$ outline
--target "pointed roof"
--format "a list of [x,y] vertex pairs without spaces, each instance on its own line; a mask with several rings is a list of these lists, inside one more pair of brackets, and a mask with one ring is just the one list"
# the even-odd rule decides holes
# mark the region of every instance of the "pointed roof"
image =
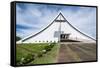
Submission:
[[64,18],[64,17],[61,12],[60,12],[58,16],[56,17],[55,22],[61,22],[59,23],[63,22],[67,22],[66,21]]
[[77,29],[68,22],[68,20],[66,20],[66,19],[61,12],[57,15],[57,17],[51,22],[53,23],[50,23],[47,27],[35,34],[29,37],[22,39],[22,43],[23,42],[31,38],[36,36],[44,31],[48,28],[55,22],[59,23],[66,22],[68,25],[69,23],[69,26],[76,30],[76,31],[89,38],[95,41],[96,40],[83,33]]

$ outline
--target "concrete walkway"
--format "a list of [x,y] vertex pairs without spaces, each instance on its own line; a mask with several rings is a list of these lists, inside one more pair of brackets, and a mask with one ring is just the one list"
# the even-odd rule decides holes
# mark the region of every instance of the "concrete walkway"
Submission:
[[74,62],[87,61],[95,61],[96,59],[96,44],[92,43],[75,43],[69,44],[64,43],[60,44],[60,46],[58,58],[58,62],[61,62],[59,63],[64,62]]

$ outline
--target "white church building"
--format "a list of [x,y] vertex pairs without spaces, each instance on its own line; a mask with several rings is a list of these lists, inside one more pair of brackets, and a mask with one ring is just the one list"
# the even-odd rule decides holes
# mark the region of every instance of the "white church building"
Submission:
[[60,12],[56,18],[51,22],[53,23],[51,23],[46,27],[40,31],[33,35],[30,35],[18,41],[17,43],[39,43],[54,42],[96,42],[96,40],[85,34],[80,31],[70,24],[66,19],[61,12]]

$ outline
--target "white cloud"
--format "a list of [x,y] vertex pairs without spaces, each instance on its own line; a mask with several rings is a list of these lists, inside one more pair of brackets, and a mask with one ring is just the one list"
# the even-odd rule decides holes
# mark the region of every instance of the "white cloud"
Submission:
[[[43,6],[27,5],[27,9],[23,11],[23,9],[18,6],[17,7],[17,14],[18,12],[17,20],[17,24],[18,24],[31,27],[37,27],[40,29],[33,29],[35,28],[23,30],[24,36],[29,35],[29,34],[33,33],[33,34],[39,31],[45,27],[53,21],[56,16],[57,16],[59,11],[57,11],[57,6],[55,9],[51,9],[46,7],[43,8]],[[60,10],[70,23],[80,30],[80,31],[84,33],[85,31],[85,34],[91,35],[91,36],[95,37],[95,31],[96,27],[94,26],[96,26],[95,22],[96,20],[95,18],[96,12],[95,8],[91,8],[87,7],[88,8],[81,7],[74,12],[74,10],[72,9],[67,9],[66,7],[66,9],[62,7],[63,9]],[[23,37],[23,35],[20,34],[22,33],[18,33],[19,35]],[[39,9],[42,8],[41,10]]]
[[[68,11],[62,10],[63,13],[66,14],[64,16],[66,16],[67,19],[73,25],[82,32],[88,35],[91,36],[95,38],[95,35],[94,34],[96,33],[95,31],[96,31],[96,10],[94,8],[86,8],[86,7],[85,8],[81,8],[77,12],[72,12],[69,10]],[[94,34],[91,33],[94,33]],[[94,36],[93,35],[94,35]]]

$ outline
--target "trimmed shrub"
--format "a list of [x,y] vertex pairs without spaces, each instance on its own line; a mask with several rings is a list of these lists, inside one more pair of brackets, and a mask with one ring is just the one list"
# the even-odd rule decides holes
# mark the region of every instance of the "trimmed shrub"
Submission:
[[51,44],[50,47],[53,48],[54,46],[54,44]]
[[45,54],[48,52],[46,50],[42,50],[42,53]]
[[33,54],[28,54],[22,62],[24,64],[26,64],[34,60],[35,59],[35,55]]
[[43,48],[47,51],[50,51],[51,49],[51,47],[49,46],[45,46],[45,48]]
[[37,57],[42,57],[43,55],[42,51],[41,53],[40,51],[37,55]]
[[48,42],[48,41],[47,40],[47,42]]
[[49,45],[52,49],[54,46],[55,44],[56,46],[56,43],[50,43]]
[[51,43],[53,42],[51,41],[50,41]]

